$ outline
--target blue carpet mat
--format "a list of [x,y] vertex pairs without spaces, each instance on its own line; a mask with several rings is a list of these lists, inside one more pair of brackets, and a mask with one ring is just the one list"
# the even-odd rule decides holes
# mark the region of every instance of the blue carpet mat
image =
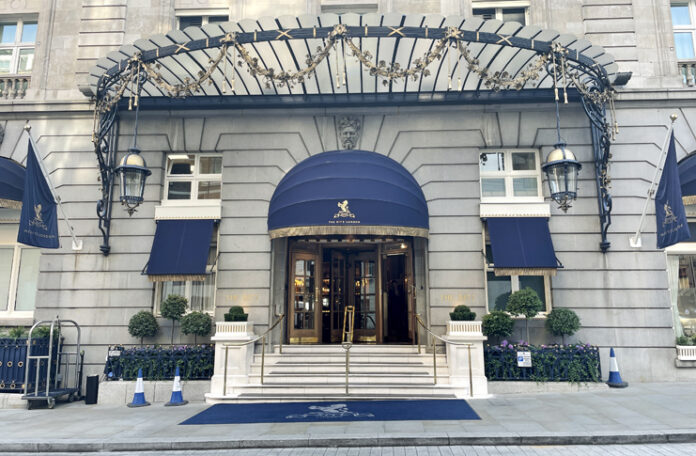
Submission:
[[478,416],[465,400],[404,400],[400,401],[356,401],[273,403],[228,404],[216,404],[181,423],[183,425],[262,423],[311,422],[379,421],[416,420],[479,420]]

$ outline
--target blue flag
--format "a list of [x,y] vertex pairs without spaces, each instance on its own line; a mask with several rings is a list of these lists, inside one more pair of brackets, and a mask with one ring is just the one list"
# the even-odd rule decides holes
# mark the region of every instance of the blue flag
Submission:
[[57,220],[57,205],[49,185],[40,167],[39,159],[36,154],[30,139],[28,146],[24,192],[17,241],[27,245],[45,248],[59,248],[59,243]]
[[672,134],[661,178],[655,198],[655,202],[657,233],[657,248],[664,248],[690,238],[690,234],[684,208],[677,165],[674,135]]

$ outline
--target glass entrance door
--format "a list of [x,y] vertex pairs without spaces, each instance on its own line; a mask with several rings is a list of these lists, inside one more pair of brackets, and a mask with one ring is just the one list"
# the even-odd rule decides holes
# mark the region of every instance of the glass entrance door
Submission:
[[355,309],[355,336],[356,342],[377,342],[377,331],[381,315],[378,306],[378,270],[375,252],[349,255],[349,298]]
[[289,296],[289,309],[288,328],[290,343],[318,343],[321,329],[321,307],[318,302],[319,290],[319,282],[317,278],[319,263],[317,255],[309,253],[291,253],[291,284]]

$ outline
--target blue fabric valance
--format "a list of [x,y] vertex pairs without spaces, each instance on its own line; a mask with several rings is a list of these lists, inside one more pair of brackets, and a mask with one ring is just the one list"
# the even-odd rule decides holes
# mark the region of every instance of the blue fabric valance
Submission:
[[385,235],[409,235],[427,237],[429,224],[427,203],[419,185],[410,173],[396,161],[379,153],[354,150],[342,150],[322,153],[309,157],[290,170],[279,183],[270,202],[268,221],[268,229],[272,238],[299,235],[352,234]]
[[192,280],[204,280],[206,272],[207,260],[211,242],[214,220],[195,220],[162,220],[158,221],[149,261],[147,265],[146,271],[151,281]]
[[696,153],[692,153],[678,163],[678,171],[682,197],[685,204],[696,204]]
[[492,252],[495,274],[500,275],[554,275],[558,266],[558,261],[555,254],[548,225],[548,219],[541,217],[499,217],[487,219],[487,224]]
[[4,157],[0,157],[0,206],[17,209],[21,207],[24,191],[26,168],[13,160]]

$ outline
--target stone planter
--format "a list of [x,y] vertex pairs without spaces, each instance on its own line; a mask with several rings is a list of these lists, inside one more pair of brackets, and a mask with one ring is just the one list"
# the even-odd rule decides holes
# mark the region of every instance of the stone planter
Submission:
[[216,334],[210,339],[215,343],[215,355],[214,372],[211,382],[211,388],[210,393],[206,394],[206,402],[213,402],[224,397],[236,397],[235,386],[249,383],[249,377],[254,351],[254,343],[243,345],[244,342],[251,341],[255,336],[252,322],[216,322]]
[[677,355],[677,359],[681,361],[696,361],[696,346],[684,346],[676,345]]
[[[488,338],[482,334],[481,321],[448,321],[446,338],[453,343],[446,344],[447,361],[451,384],[456,387],[465,388],[468,393],[470,384],[469,367],[471,365],[471,379],[474,397],[483,397],[488,396],[488,383],[485,375],[483,343]],[[470,348],[465,345],[455,345],[458,344],[471,344]]]

